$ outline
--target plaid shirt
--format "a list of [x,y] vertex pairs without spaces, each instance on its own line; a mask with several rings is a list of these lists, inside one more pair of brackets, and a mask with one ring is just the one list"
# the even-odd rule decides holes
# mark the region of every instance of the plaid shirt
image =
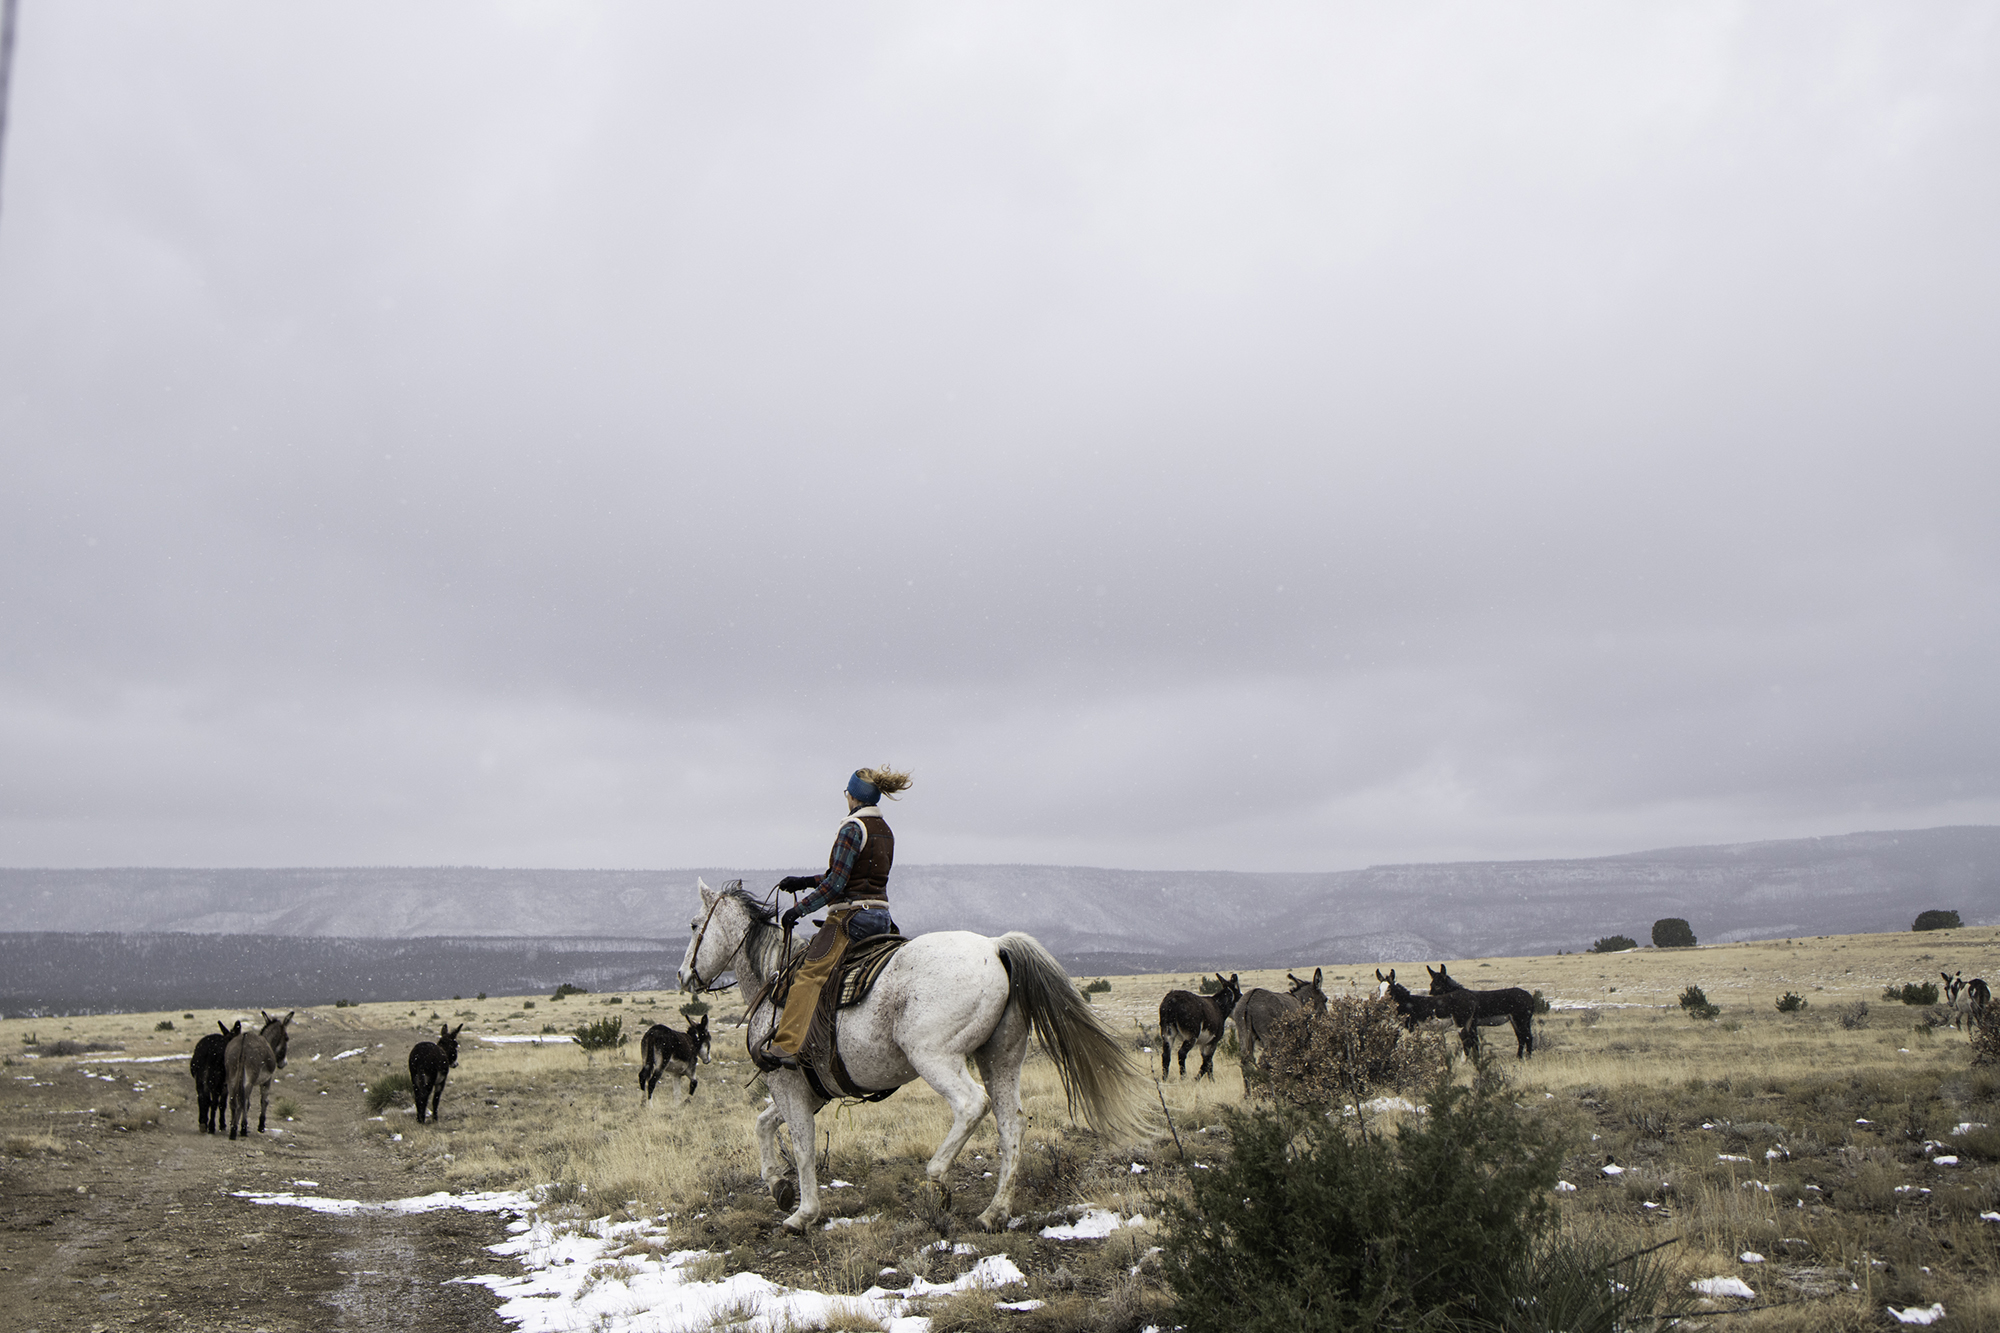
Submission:
[[[851,817],[840,826],[829,860],[829,870],[818,877],[815,889],[808,895],[798,900],[797,906],[801,916],[807,915],[841,899],[844,895],[848,879],[865,839],[865,832],[858,819]],[[864,813],[875,813],[874,807],[867,807]],[[857,810],[855,814],[863,814],[864,810]]]

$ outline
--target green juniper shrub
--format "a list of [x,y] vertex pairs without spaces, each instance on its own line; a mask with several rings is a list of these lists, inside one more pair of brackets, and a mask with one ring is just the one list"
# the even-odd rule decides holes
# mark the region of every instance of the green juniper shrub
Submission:
[[624,1044],[628,1039],[622,1032],[622,1018],[616,1016],[603,1018],[575,1029],[574,1034],[577,1044],[586,1052],[604,1049],[614,1049]]
[[1690,1017],[1710,1021],[1720,1013],[1720,1008],[1709,1001],[1701,987],[1691,984],[1679,995],[1679,1004]]
[[678,1011],[682,1016],[690,1021],[705,1015],[710,1012],[710,1006],[702,1000],[695,999],[687,1002],[680,1006]]
[[1109,980],[1105,978],[1098,978],[1081,987],[1082,993],[1086,994],[1107,993],[1113,989]]
[[171,1019],[161,1019],[155,1026],[155,1031],[163,1031],[170,1032],[175,1030],[175,1025]]
[[1697,939],[1689,923],[1682,918],[1664,918],[1655,922],[1652,928],[1652,943],[1659,948],[1691,948],[1696,946]]
[[1868,1020],[1869,1010],[1866,1001],[1855,1001],[1837,1007],[1833,1012],[1840,1026],[1846,1030],[1856,1030],[1866,1027]]
[[1885,1001],[1896,1002],[1916,1006],[1932,1006],[1939,1002],[1939,989],[1936,983],[1927,981],[1922,983],[1906,983],[1899,987],[1893,983],[1885,988],[1882,997]]
[[1613,953],[1637,948],[1639,943],[1635,940],[1621,933],[1597,939],[1590,948],[1591,953]]
[[1919,932],[1946,929],[1956,929],[1961,927],[1960,915],[1957,910],[1939,909],[1922,911],[1913,922],[1912,931]]
[[1789,1013],[1799,1012],[1807,1008],[1809,1004],[1806,998],[1793,992],[1788,991],[1776,1000],[1776,1007],[1780,1012]]
[[550,999],[555,1000],[561,1000],[568,996],[589,994],[588,990],[566,982],[560,984]]
[[487,998],[487,993],[483,992],[478,992],[476,995],[476,1000],[481,1001],[485,1001]]
[[1471,1087],[1440,1084],[1429,1098],[1428,1114],[1403,1121],[1393,1139],[1357,1128],[1354,1121],[1280,1105],[1226,1111],[1233,1156],[1190,1178],[1190,1196],[1166,1205],[1162,1238],[1166,1267],[1177,1295],[1176,1320],[1191,1333],[1219,1331],[1560,1328],[1607,1331],[1622,1321],[1653,1313],[1669,1294],[1659,1279],[1635,1282],[1601,1257],[1558,1239],[1553,1194],[1563,1147],[1542,1121],[1516,1106],[1504,1082],[1489,1068],[1480,1069]]
[[341,1008],[354,1007],[354,1001],[344,999],[337,999],[334,1003],[334,1008]]
[[1539,989],[1532,992],[1532,1012],[1536,1015],[1542,1015],[1551,1012],[1551,1003]]

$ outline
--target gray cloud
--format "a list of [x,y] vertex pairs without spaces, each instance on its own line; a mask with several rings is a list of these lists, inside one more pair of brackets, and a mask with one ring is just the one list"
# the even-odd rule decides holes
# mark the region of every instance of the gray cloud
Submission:
[[835,786],[853,764],[894,758],[921,774],[899,829],[907,858],[1301,870],[1444,856],[1553,855],[1999,817],[1994,426],[1997,23],[1982,7],[1455,14],[879,8],[855,15],[469,6],[316,13],[30,6],[23,20],[0,233],[0,858],[18,864],[766,864],[821,856]]

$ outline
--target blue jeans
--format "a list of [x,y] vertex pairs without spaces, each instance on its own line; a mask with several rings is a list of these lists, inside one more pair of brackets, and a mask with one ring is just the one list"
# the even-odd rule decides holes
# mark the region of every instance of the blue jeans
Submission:
[[857,941],[881,934],[900,933],[889,911],[885,909],[868,909],[856,912],[848,918],[846,930],[850,941]]

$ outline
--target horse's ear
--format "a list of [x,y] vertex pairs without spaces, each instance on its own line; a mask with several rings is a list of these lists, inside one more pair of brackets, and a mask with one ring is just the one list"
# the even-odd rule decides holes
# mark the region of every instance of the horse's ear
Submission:
[[1232,985],[1239,985],[1239,978],[1237,973],[1232,973],[1229,978],[1229,983]]
[[705,907],[712,906],[718,895],[704,883],[698,883],[699,891]]
[[452,1029],[449,1035],[454,1038],[456,1038],[462,1030],[464,1025],[462,1022],[456,1029]]
[[297,1011],[293,1010],[288,1012],[285,1017],[281,1022],[283,1026],[288,1026],[296,1015]]
[[1323,976],[1323,970],[1316,966],[1313,981],[1314,986],[1317,987],[1321,984]]

